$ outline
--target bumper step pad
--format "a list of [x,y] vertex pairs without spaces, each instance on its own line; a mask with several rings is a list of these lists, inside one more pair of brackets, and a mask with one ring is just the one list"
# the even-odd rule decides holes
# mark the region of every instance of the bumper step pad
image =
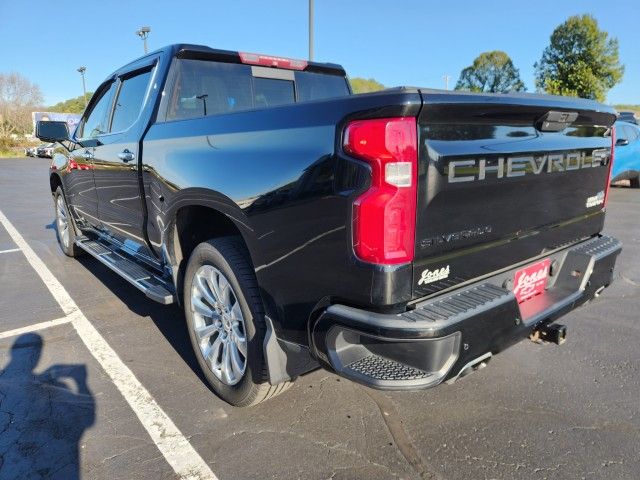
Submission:
[[77,240],[76,244],[85,251],[113,271],[129,282],[141,291],[149,298],[163,304],[170,304],[174,302],[176,298],[172,285],[150,269],[141,264],[136,262],[107,243],[100,241],[84,237]]
[[418,321],[422,320],[439,321],[448,321],[453,319],[458,316],[465,316],[471,313],[497,301],[502,301],[509,300],[513,294],[507,290],[488,283],[485,283],[462,291],[447,295],[444,298],[428,301],[421,304],[415,309],[406,312],[401,315],[405,320]]
[[433,375],[433,373],[423,371],[404,364],[403,364],[372,354],[348,365],[347,367],[354,371],[371,378],[379,380],[397,381],[398,380],[412,380],[425,379]]
[[622,243],[618,240],[609,236],[603,235],[604,236],[597,237],[572,249],[573,252],[580,253],[587,255],[594,256],[596,260],[600,259],[620,250],[622,247]]
[[446,380],[453,380],[486,364],[486,360],[528,336],[535,329],[556,321],[559,317],[596,296],[612,282],[616,258],[622,247],[620,241],[607,236],[598,236],[573,246],[547,255],[559,267],[549,278],[547,289],[542,293],[520,304],[511,290],[503,287],[523,265],[518,265],[485,279],[478,283],[417,302],[411,310],[400,313],[378,313],[338,304],[329,305],[312,327],[313,348],[321,365],[349,379],[374,388],[390,390],[403,390],[432,387]]

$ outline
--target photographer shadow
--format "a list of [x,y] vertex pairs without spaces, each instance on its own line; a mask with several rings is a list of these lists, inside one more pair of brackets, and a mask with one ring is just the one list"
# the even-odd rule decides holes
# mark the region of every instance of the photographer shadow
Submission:
[[54,365],[39,374],[35,372],[41,356],[43,345],[43,338],[35,333],[26,333],[17,338],[10,349],[11,359],[0,373],[0,479],[21,479],[40,478],[74,480],[80,479],[80,441],[85,430],[95,422],[95,401],[87,383],[87,370],[85,365]]

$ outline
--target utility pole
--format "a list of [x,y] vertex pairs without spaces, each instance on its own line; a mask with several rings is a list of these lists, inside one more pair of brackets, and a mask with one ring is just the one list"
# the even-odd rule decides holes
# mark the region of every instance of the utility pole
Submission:
[[313,54],[314,46],[313,42],[314,32],[314,0],[309,0],[309,7],[308,5],[309,10],[308,15],[309,13],[308,21],[309,23],[308,27],[309,41],[308,39],[309,45],[309,50],[308,57],[309,61],[313,61]]
[[143,41],[144,49],[144,53],[147,54],[148,53],[147,38],[150,32],[150,27],[146,26],[144,26],[135,32],[136,36],[137,34]]
[[449,81],[451,77],[447,74],[445,74],[442,78],[444,79],[445,83],[445,90],[449,90]]
[[82,66],[77,69],[77,70],[81,75],[82,79],[83,91],[84,100],[85,108],[87,107],[87,101],[86,88],[85,77],[86,67]]

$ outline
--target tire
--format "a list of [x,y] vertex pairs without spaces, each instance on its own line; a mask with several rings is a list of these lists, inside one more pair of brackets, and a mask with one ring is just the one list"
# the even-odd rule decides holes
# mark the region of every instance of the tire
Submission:
[[634,178],[630,179],[630,187],[633,188],[640,188],[640,173]]
[[56,227],[56,234],[59,246],[65,255],[72,257],[77,257],[81,255],[82,251],[75,243],[76,238],[75,227],[72,217],[69,212],[62,188],[59,185],[54,194],[55,223]]
[[256,405],[283,392],[290,386],[291,381],[273,386],[268,383],[268,371],[263,349],[263,343],[266,331],[263,307],[254,273],[241,240],[236,237],[221,237],[199,244],[190,256],[185,273],[184,290],[184,310],[192,346],[202,372],[216,395],[231,405],[242,407]]

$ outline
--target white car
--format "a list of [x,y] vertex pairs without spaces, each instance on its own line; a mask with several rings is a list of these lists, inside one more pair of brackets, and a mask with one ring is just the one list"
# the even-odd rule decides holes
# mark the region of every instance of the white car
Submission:
[[36,156],[41,157],[52,158],[54,149],[55,147],[55,143],[51,143],[47,144],[44,144],[37,147],[36,152]]
[[37,155],[37,147],[26,147],[24,150],[25,156],[32,157],[36,157]]

